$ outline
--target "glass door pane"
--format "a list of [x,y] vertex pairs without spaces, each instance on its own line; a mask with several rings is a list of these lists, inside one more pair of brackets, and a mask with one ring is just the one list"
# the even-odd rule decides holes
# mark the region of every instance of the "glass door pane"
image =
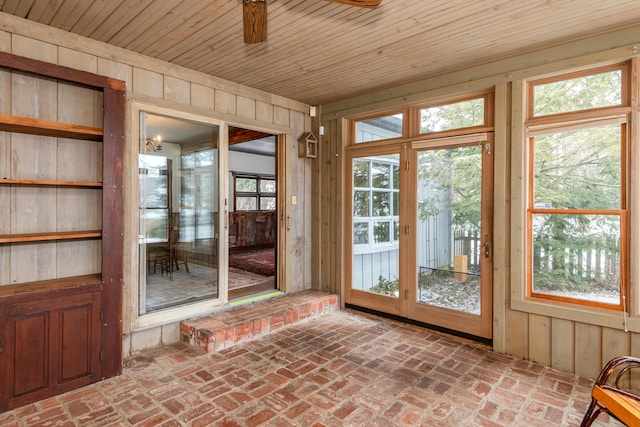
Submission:
[[140,273],[139,296],[139,315],[207,299],[219,298],[218,273],[218,141],[218,126],[140,112],[141,134],[138,159],[139,167],[139,263]]
[[399,213],[400,182],[399,175],[399,154],[355,158],[352,162],[353,169],[352,182],[353,187],[352,202],[352,240],[351,289],[397,298],[399,294]]
[[418,152],[418,172],[417,287],[416,302],[461,312],[479,315],[481,311],[481,258],[483,254],[482,241],[482,145],[438,149]]

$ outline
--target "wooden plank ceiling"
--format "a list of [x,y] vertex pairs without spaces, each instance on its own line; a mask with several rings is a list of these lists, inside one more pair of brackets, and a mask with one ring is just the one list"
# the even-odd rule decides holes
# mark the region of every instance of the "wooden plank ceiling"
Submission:
[[322,104],[516,55],[618,29],[640,27],[640,0],[483,0],[384,0],[379,8],[373,10],[318,0],[268,0],[268,40],[260,44],[243,44],[242,0],[0,0],[1,11],[273,93],[311,104]]

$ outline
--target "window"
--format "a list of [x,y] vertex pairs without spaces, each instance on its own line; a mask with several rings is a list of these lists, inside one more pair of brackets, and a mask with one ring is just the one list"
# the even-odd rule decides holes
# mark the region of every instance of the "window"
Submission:
[[276,208],[276,182],[275,177],[271,176],[244,174],[234,174],[235,206],[235,211],[274,211]]
[[372,158],[359,158],[353,160],[353,243],[359,252],[368,252],[376,248],[382,249],[386,246],[397,245],[399,237],[399,169],[397,155],[391,155]]
[[355,122],[355,144],[366,142],[382,140],[403,137],[403,123],[404,114],[399,113],[397,114],[388,115],[361,120]]
[[194,241],[200,243],[211,242],[215,237],[215,221],[213,213],[216,209],[217,203],[215,198],[216,194],[210,190],[216,181],[215,168],[217,161],[217,151],[212,149],[185,154],[181,156],[181,209],[180,240],[185,241]]
[[622,309],[622,298],[625,294],[626,270],[626,238],[628,227],[626,219],[627,110],[621,108],[627,100],[625,80],[629,74],[625,65],[578,74],[568,75],[529,83],[528,138],[529,169],[528,174],[529,189],[527,210],[528,248],[528,292],[530,296],[602,307]]
[[481,97],[424,108],[420,109],[420,134],[443,131],[455,129],[459,129],[485,125],[486,121],[485,114],[485,97]]
[[146,241],[166,241],[168,233],[168,209],[167,186],[167,158],[163,156],[144,154],[140,154],[139,159],[139,175],[140,195],[139,206],[141,226]]

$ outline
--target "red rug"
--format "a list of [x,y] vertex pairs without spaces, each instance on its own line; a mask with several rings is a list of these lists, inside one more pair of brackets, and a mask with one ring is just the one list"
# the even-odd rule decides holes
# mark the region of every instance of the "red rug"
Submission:
[[235,268],[265,276],[273,276],[275,272],[275,251],[272,247],[267,249],[254,250],[245,252],[235,253],[229,255],[229,266]]

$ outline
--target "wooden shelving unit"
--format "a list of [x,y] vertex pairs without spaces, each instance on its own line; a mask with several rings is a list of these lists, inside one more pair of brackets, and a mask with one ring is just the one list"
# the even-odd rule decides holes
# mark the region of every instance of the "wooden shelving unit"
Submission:
[[55,122],[45,120],[12,116],[0,114],[0,131],[65,138],[102,142],[103,138],[103,132],[101,128],[96,128],[74,124]]
[[[17,207],[5,216],[4,229],[0,236],[0,249],[10,256],[17,271],[0,277],[0,412],[77,388],[122,373],[123,216],[124,212],[123,175],[125,94],[124,82],[90,73],[0,52],[0,70],[15,79],[29,78],[19,91],[8,96],[11,102],[20,102],[21,91],[34,94],[41,87],[32,82],[41,78],[45,89],[66,90],[89,102],[86,107],[75,105],[73,97],[55,97],[57,114],[52,114],[46,108],[34,111],[34,115],[43,114],[47,117],[75,117],[96,110],[101,117],[102,127],[12,115],[0,114],[0,131],[7,133],[23,155],[30,152],[22,143],[38,151],[41,143],[45,148],[32,159],[14,164],[0,173],[0,190]],[[48,259],[50,268],[43,271],[54,279],[27,281],[23,278],[35,277],[27,270],[31,259]],[[96,269],[95,262],[101,258],[99,273],[77,274],[84,269],[74,265],[74,258],[87,252],[89,271]],[[77,149],[87,162],[62,164],[65,154]],[[74,164],[83,165],[90,179],[76,180],[70,170]],[[100,152],[102,170],[95,173],[96,152]],[[30,214],[38,226],[19,218],[23,213]],[[43,167],[46,173],[30,172],[29,167]],[[43,232],[29,232],[29,228],[40,230],[53,228]],[[96,99],[102,99],[102,105],[97,111]],[[29,212],[33,206],[39,211],[35,214]],[[96,121],[96,116],[89,116],[89,121]],[[82,90],[90,93],[85,99]],[[8,212],[9,205],[0,206]],[[46,164],[56,166],[47,170]]]
[[43,242],[48,241],[57,240],[88,239],[99,238],[103,235],[101,230],[96,230],[92,231],[84,231],[41,233],[7,235],[0,235],[0,244],[7,243]]
[[75,187],[102,188],[103,185],[102,182],[82,182],[66,181],[44,180],[37,180],[15,179],[0,178],[0,185],[16,185],[39,186]]

